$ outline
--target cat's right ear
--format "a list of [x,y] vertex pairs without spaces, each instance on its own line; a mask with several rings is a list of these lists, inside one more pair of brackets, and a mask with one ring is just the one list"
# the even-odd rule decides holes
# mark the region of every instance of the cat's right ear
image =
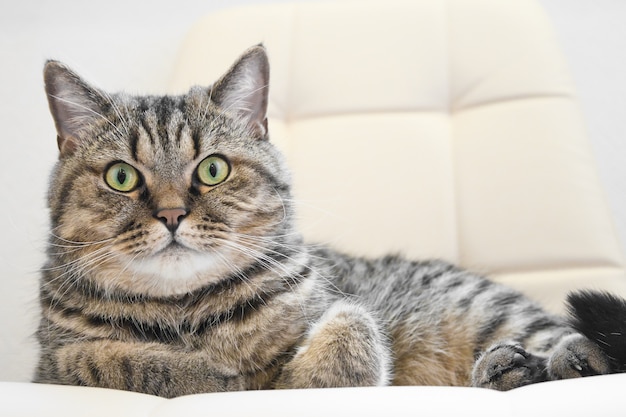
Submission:
[[102,117],[99,103],[102,99],[102,94],[96,89],[85,82],[75,73],[63,64],[57,61],[46,61],[44,69],[44,79],[46,92],[50,110],[56,126],[58,147],[62,156],[72,154],[76,149],[81,139],[81,135],[85,128],[98,118]]

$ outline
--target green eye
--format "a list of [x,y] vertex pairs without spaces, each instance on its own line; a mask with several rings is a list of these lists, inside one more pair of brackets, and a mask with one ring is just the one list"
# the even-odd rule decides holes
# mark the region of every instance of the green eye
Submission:
[[212,155],[203,160],[199,165],[197,169],[197,174],[200,181],[206,185],[213,186],[223,182],[228,176],[230,171],[230,167],[226,160],[220,156]]
[[139,175],[136,169],[126,163],[118,162],[109,167],[105,175],[105,180],[108,185],[115,190],[122,192],[129,192],[134,190],[139,185],[140,179]]

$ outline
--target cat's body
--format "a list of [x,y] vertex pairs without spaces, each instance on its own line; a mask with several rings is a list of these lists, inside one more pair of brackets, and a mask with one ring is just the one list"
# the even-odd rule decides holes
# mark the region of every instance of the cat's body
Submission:
[[52,227],[48,256],[41,280],[42,319],[38,334],[42,350],[35,381],[126,389],[170,397],[191,393],[249,389],[409,384],[432,385],[470,385],[507,389],[533,382],[613,371],[609,360],[597,345],[514,291],[440,261],[415,262],[396,257],[371,260],[350,257],[324,247],[305,245],[293,224],[289,174],[281,156],[268,141],[266,120],[268,65],[263,47],[251,48],[228,73],[209,89],[193,88],[187,95],[175,97],[110,96],[88,85],[62,65],[51,61],[45,68],[46,88],[58,133],[60,159],[52,177],[49,198]]

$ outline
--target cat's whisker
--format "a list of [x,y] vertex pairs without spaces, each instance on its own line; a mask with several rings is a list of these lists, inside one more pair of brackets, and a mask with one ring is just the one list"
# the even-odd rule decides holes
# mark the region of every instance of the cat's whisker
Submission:
[[[286,261],[291,261],[296,265],[306,269],[332,287],[327,290],[343,294],[339,289],[332,284],[330,280],[323,276],[312,268],[304,261],[274,250],[248,242],[243,239],[244,235],[237,237],[233,234],[234,239],[224,240],[223,243],[227,246],[231,247],[250,257],[265,266],[269,271],[273,271],[280,276],[283,276],[284,281],[290,288],[293,294],[299,294],[292,286],[290,282],[287,278],[304,278],[300,273],[287,269],[286,265]],[[263,252],[266,251],[278,256],[284,258],[282,262],[275,259]],[[301,300],[301,306],[304,317],[307,316],[304,300]],[[308,255],[303,251],[293,251],[301,255]],[[298,285],[299,279],[294,281]]]
[[[274,235],[258,236],[233,232],[228,232],[232,235],[237,237],[237,239],[244,239],[263,247],[270,245],[278,246],[290,251],[300,254],[306,254],[309,258],[322,260],[326,258],[318,256],[303,248],[299,242],[300,234],[296,232]],[[284,238],[288,238],[293,237],[298,238],[298,242],[293,244],[283,242]],[[308,247],[313,248],[319,245],[307,244]],[[319,247],[324,247],[320,243]]]
[[[306,295],[297,290],[300,285],[301,280],[305,278],[300,272],[291,272],[287,271],[287,275],[283,279],[286,284],[291,290],[292,294],[296,295],[299,301],[299,305],[302,316],[306,321],[312,324],[313,319],[309,318],[308,309],[306,303]],[[302,261],[290,256],[285,257],[285,261],[289,261],[294,262],[297,266],[302,267],[307,270],[311,272],[313,276],[321,277],[321,274],[320,274],[312,268],[307,265]],[[294,281],[295,289],[291,283],[288,278],[298,278]],[[295,252],[302,255],[304,253]]]
[[250,281],[244,272],[242,268],[228,261],[227,257],[223,254],[218,251],[213,251],[213,253],[219,258],[222,263],[232,270],[237,276],[241,278],[243,283],[247,286],[249,290],[254,291],[252,287],[249,282]]
[[[103,247],[98,249],[97,249],[77,258],[62,264],[52,267],[44,267],[40,269],[43,271],[47,271],[62,270],[82,262],[86,259],[101,255],[101,254],[106,253],[111,249],[108,247]],[[74,252],[74,250],[62,253],[59,255],[66,255]],[[82,250],[82,247],[75,250]]]
[[[50,231],[49,234],[54,237],[54,238],[66,243],[76,246],[87,246],[106,243],[110,242],[116,239],[116,237],[106,238],[101,240],[95,241],[75,241],[64,238],[56,234],[52,231]],[[52,243],[52,245],[56,245],[58,244]]]
[[91,251],[91,253],[98,251],[107,250],[111,246],[107,243],[91,243],[93,244],[79,245],[58,245],[50,244],[49,247],[54,247],[60,249],[56,252],[53,253],[56,255],[63,256],[87,250],[87,249]]
[[76,265],[76,269],[82,279],[89,277],[95,272],[103,265],[114,259],[121,257],[121,254],[113,252],[106,252],[85,262],[82,264]]
[[241,244],[233,240],[229,240],[218,238],[224,245],[232,248],[260,263],[270,271],[281,270],[285,274],[291,277],[293,273],[286,268],[286,266],[272,258],[260,251],[254,249],[246,245]]
[[[306,253],[310,259],[326,260],[323,256],[316,255],[314,251],[307,250],[302,247],[300,242],[301,234],[296,231],[282,234],[259,236],[238,233],[233,231],[229,233],[238,237],[249,240],[260,245],[275,245],[296,253]],[[322,248],[326,246],[320,243],[317,244],[307,243],[307,247],[310,249],[318,248],[318,247]],[[282,241],[286,238],[295,238],[296,242],[292,244]]]
[[60,265],[42,269],[45,271],[66,270],[66,272],[57,276],[48,282],[53,282],[62,278],[67,274],[75,274],[81,276],[85,275],[89,270],[87,268],[96,263],[100,265],[97,261],[111,259],[119,255],[111,250],[112,246],[111,245],[107,245],[90,251],[85,254]]
[[[114,253],[106,252],[92,257],[85,262],[73,262],[71,266],[63,273],[48,282],[48,285],[55,283],[57,281],[61,281],[61,283],[52,296],[52,300],[49,307],[50,310],[54,309],[58,304],[79,280],[83,282],[86,276],[89,276],[90,273],[96,270],[104,263],[118,256]],[[81,261],[86,261],[84,260],[90,256],[86,256],[79,259]]]
[[[60,246],[50,245],[51,247],[55,247],[59,248],[59,250],[54,252],[50,251],[48,253],[52,255],[59,256],[68,255],[82,250],[83,248],[84,247],[66,246]],[[61,250],[62,248],[67,250]]]
[[[224,240],[223,242],[226,246],[236,250],[264,266],[268,271],[273,272],[280,276],[293,294],[299,294],[292,286],[289,277],[294,278],[302,278],[299,274],[287,269],[285,265],[258,251],[236,242],[232,240]],[[307,316],[306,308],[304,300],[300,297],[300,307],[303,314],[303,318]],[[246,283],[249,279],[242,271],[238,274]],[[294,285],[298,285],[296,280]]]
[[124,267],[121,268],[117,275],[119,277],[118,278],[122,276],[123,273],[127,271],[130,266],[141,254],[142,253],[138,251],[134,256],[125,263]]
[[[300,261],[294,258],[264,246],[254,243],[254,239],[250,239],[251,237],[246,235],[236,235],[239,241],[244,241],[250,238],[247,244],[252,245],[261,250],[266,250],[272,253],[283,257],[310,271],[314,275],[324,281],[330,286],[329,290],[341,295],[345,295],[332,281],[332,280],[320,273],[309,265],[307,262]],[[267,243],[271,243],[275,245],[281,246],[286,249],[300,255],[305,255],[309,260],[313,256],[308,252],[297,247],[279,243],[277,242],[270,241]]]
[[92,257],[108,251],[109,251],[112,245],[106,244],[96,244],[98,245],[78,246],[64,246],[63,248],[69,250],[57,252],[57,255],[61,256],[73,254],[77,252],[84,252],[83,254],[77,257],[73,256],[71,260],[66,263],[61,264],[57,267],[47,269],[53,270],[56,268],[63,268],[67,266],[81,261],[86,258]]
[[107,244],[116,239],[114,238],[101,241],[87,242],[75,242],[65,241],[69,244],[50,243],[49,245],[54,247],[63,248],[78,249],[82,249],[94,246],[102,245]]

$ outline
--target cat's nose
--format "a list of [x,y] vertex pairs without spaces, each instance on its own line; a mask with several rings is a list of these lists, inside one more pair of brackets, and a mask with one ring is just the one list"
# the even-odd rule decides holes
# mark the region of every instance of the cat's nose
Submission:
[[157,210],[154,216],[159,220],[164,223],[169,230],[173,232],[177,229],[180,222],[188,213],[187,209],[183,208],[174,208],[172,209],[163,209]]

